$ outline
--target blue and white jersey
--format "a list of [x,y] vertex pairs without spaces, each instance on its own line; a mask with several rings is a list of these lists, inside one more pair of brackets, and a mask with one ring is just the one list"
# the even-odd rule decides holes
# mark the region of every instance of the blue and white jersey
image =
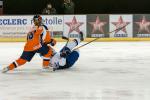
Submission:
[[60,53],[58,52],[50,59],[51,67],[55,68],[59,68],[59,66],[64,66],[66,63],[66,58],[60,57]]
[[79,39],[75,39],[72,41],[68,42],[68,43],[65,47],[61,48],[66,51],[69,50],[70,50],[70,51],[70,53],[65,57],[61,57],[60,54],[61,51],[56,53],[50,60],[51,67],[55,68],[59,68],[61,65],[61,67],[65,66],[65,65],[70,67],[71,66],[75,63],[79,56],[79,54],[78,50],[74,51],[72,51],[71,50],[77,46],[78,44],[79,42],[80,44],[80,40]]

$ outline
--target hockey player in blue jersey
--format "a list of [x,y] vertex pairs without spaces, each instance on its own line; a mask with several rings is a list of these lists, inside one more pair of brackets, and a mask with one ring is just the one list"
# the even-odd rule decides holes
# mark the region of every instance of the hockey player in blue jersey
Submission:
[[53,57],[50,59],[51,67],[53,67],[54,72],[56,70],[69,68],[73,66],[78,59],[80,54],[79,55],[79,51],[78,49],[72,50],[81,42],[79,41],[83,41],[84,37],[83,39],[83,34],[84,33],[80,32],[80,36],[78,37],[81,37],[68,42],[67,43],[60,51],[60,52],[55,53]]

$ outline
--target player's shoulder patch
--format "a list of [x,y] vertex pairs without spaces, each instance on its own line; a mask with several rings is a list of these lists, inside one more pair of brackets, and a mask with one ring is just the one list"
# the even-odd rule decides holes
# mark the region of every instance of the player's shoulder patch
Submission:
[[45,25],[42,26],[47,30],[48,30],[48,27]]

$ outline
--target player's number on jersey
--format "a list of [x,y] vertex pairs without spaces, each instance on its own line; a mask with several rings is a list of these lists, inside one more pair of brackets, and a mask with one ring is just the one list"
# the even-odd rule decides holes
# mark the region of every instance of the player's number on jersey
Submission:
[[33,33],[29,33],[31,34],[28,34],[27,39],[29,40],[33,39]]

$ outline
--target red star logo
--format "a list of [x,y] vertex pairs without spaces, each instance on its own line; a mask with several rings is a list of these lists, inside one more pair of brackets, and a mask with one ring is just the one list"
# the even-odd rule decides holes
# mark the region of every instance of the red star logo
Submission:
[[[130,24],[130,22],[124,22],[122,16],[120,16],[118,20],[118,22],[112,22],[112,24],[116,26],[116,29],[117,29],[126,25]],[[127,33],[126,28],[123,28],[122,31],[125,33]],[[116,33],[121,30],[117,30],[114,32]]]
[[150,33],[150,28],[149,30],[150,22],[150,21],[147,21],[144,15],[142,19],[140,22],[135,22],[138,26],[139,24],[139,28],[138,33],[145,31],[145,32]]
[[74,31],[78,32],[79,34],[80,30],[79,27],[85,23],[81,22],[77,22],[75,15],[72,20],[72,22],[66,22],[65,24],[69,26],[70,27],[69,32],[70,33]]
[[93,27],[92,33],[96,32],[97,31],[101,31],[99,32],[104,33],[103,27],[106,23],[107,22],[102,22],[98,16],[97,15],[96,20],[95,22],[89,22]]

